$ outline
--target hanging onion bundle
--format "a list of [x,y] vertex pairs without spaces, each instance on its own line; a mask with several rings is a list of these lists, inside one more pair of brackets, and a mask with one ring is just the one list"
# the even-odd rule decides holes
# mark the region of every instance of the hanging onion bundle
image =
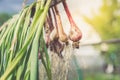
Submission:
[[[68,41],[68,37],[65,33],[63,28],[59,12],[57,8],[57,5],[52,5],[55,3],[54,1],[50,0],[38,0],[38,1],[33,3],[30,5],[23,8],[19,14],[15,15],[1,26],[0,29],[0,80],[38,80],[39,78],[39,59],[41,59],[42,64],[43,64],[47,74],[48,79],[51,80],[52,80],[52,76],[51,67],[50,57],[48,53],[48,48],[50,47],[52,51],[56,53],[60,56],[63,57],[61,53],[63,51],[64,47]],[[63,2],[63,4],[71,24],[71,29],[70,33],[69,38],[71,41],[76,42],[80,40],[81,38],[81,32],[72,19],[67,7],[66,8],[66,3]],[[53,12],[54,18],[53,20],[51,16],[51,15]],[[50,7],[50,3],[51,5],[52,11],[51,13]],[[58,2],[59,4],[60,0],[58,0],[57,4]],[[45,39],[44,37],[45,35]]]

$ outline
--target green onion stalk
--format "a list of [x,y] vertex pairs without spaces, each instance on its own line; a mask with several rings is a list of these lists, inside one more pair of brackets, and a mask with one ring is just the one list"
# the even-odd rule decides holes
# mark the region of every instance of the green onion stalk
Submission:
[[[0,80],[38,80],[39,78],[39,68],[38,70],[39,65],[38,55],[39,47],[43,48],[43,52],[45,53],[45,56],[42,56],[46,58],[43,63],[44,67],[46,67],[46,71],[48,76],[48,79],[51,80],[52,79],[51,72],[51,68],[50,61],[48,53],[45,42],[43,36],[43,25],[45,21],[50,5],[50,4],[52,0],[46,0],[48,1],[42,0],[38,0],[38,2],[35,2],[30,5],[26,7],[18,14],[14,16],[3,25],[0,29]],[[44,41],[42,45],[38,44],[41,42],[40,41]],[[32,20],[30,23],[31,15],[33,15]],[[33,8],[35,8],[35,10],[34,14],[33,13]],[[40,40],[41,38],[42,40]]]

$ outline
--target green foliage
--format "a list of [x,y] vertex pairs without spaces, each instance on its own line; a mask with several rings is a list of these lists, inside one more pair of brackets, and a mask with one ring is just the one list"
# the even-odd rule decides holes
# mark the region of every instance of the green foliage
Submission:
[[[47,67],[46,71],[48,75],[49,80],[51,80],[51,68],[50,61],[46,47],[46,44],[39,45],[39,44],[41,40],[44,42],[42,31],[43,29],[43,25],[47,15],[51,0],[47,0],[46,3],[41,4],[41,2],[35,2],[30,5],[26,7],[18,14],[14,16],[1,26],[0,31],[0,80],[38,80],[39,70],[38,68],[39,66],[38,56],[39,48],[43,48],[44,49],[43,51],[45,55],[46,56],[41,56],[45,59],[46,59],[44,63],[43,63],[45,67]],[[31,15],[32,15],[33,7],[36,8],[35,13],[32,19],[33,19],[31,23],[30,21]],[[39,0],[44,2],[46,2],[43,0]]]
[[0,13],[0,26],[12,16],[6,13]]
[[85,76],[85,80],[119,80],[120,78],[120,76],[118,75],[105,74],[101,73],[98,73],[94,74],[90,73]]
[[[86,17],[84,17],[87,22],[91,24],[92,24],[95,29],[99,34],[102,39],[103,40],[107,40],[116,38],[120,38],[120,13],[119,15],[120,4],[119,6],[120,2],[117,0],[103,0],[103,4],[100,9],[100,13],[99,14],[94,16],[94,18],[90,19]],[[119,56],[120,51],[120,47],[119,45],[114,45],[116,44],[112,45],[109,45],[109,49],[107,53],[109,53],[104,55],[108,57],[106,58],[111,57],[109,56],[113,53],[117,56],[116,59],[117,60],[119,61],[120,59],[120,54]]]

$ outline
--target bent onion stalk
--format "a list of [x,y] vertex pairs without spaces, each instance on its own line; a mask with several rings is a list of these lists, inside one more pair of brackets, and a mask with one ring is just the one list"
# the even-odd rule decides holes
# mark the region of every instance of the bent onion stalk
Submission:
[[56,14],[55,18],[57,22],[57,25],[58,33],[60,41],[65,42],[67,42],[67,36],[64,31],[63,28],[62,23],[59,12],[56,5],[55,7],[54,5],[54,9]]
[[50,27],[48,19],[49,17],[47,15],[47,18],[44,24],[45,36],[45,40],[47,47],[50,43],[50,34],[51,30],[50,32]]
[[53,15],[55,23],[55,25],[52,24],[54,27],[52,31],[51,30],[50,39],[52,42],[54,39],[58,39],[58,35],[59,37],[58,32],[57,24],[55,12],[53,8],[52,9]]

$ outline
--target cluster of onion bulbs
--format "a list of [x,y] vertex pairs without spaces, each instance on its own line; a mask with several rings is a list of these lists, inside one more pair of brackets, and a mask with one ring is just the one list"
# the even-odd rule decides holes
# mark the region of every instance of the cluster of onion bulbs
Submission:
[[45,30],[45,34],[46,32],[45,37],[46,44],[49,48],[50,45],[50,49],[56,53],[60,54],[63,50],[64,48],[64,44],[62,43],[68,43],[68,40],[71,40],[73,43],[73,45],[76,45],[76,43],[78,48],[79,46],[79,41],[82,37],[82,35],[81,31],[76,24],[72,17],[67,4],[66,1],[67,0],[65,0],[61,2],[68,18],[71,26],[70,27],[69,35],[66,34],[63,28],[63,27],[60,14],[58,9],[57,5],[55,5],[51,7],[50,8],[48,12],[47,18],[44,25],[45,27],[44,26]]

